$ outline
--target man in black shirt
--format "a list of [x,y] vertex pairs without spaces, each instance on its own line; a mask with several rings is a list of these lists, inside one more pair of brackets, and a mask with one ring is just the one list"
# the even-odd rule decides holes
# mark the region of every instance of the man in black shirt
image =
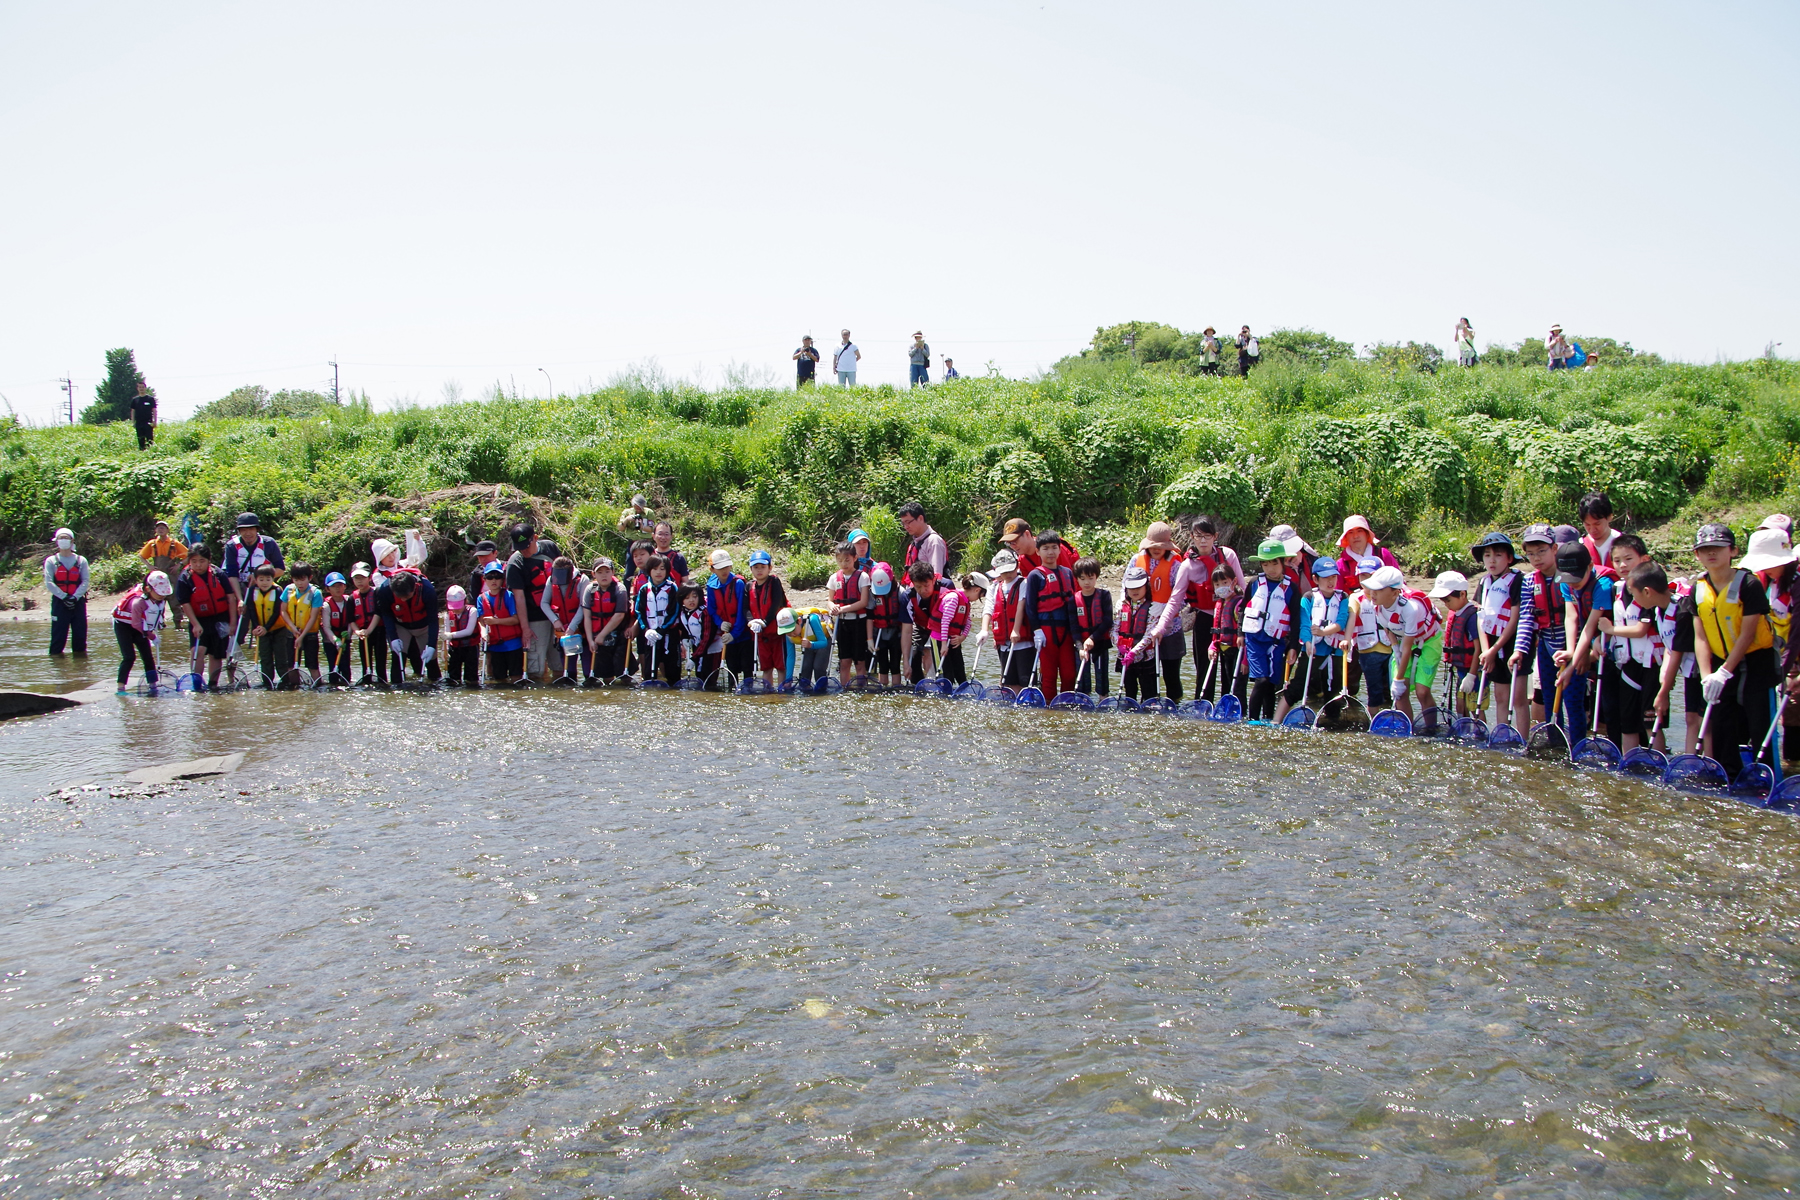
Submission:
[[140,451],[144,450],[153,442],[156,419],[156,402],[154,396],[150,394],[147,384],[139,383],[137,395],[131,400],[129,405],[137,436]]
[[816,365],[821,359],[819,351],[814,348],[812,337],[806,335],[803,339],[802,347],[796,351],[792,357],[797,362],[797,390],[814,384]]
[[552,638],[552,626],[540,603],[545,582],[549,573],[550,561],[543,556],[534,526],[522,523],[513,526],[512,539],[515,550],[506,563],[505,587],[513,593],[517,612],[527,619],[520,632],[527,661],[526,671],[529,677],[543,677],[548,670]]

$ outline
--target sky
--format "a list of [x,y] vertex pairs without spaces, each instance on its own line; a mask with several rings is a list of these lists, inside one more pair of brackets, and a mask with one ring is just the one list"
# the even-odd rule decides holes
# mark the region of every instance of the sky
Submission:
[[637,369],[718,387],[730,378],[790,383],[801,334],[830,347],[847,326],[864,353],[858,381],[904,383],[913,330],[965,372],[1027,376],[1082,348],[1098,326],[1143,319],[1191,329],[1310,327],[1356,343],[1413,339],[1449,347],[1455,318],[1468,316],[1482,344],[1541,336],[1551,323],[1691,361],[1800,353],[1800,5],[1620,3],[1490,5],[961,0],[957,3],[484,3],[130,3],[0,4],[0,397],[31,423],[58,420],[65,375],[88,404],[110,347],[131,346],[170,417],[245,385],[329,389],[336,360],[342,385],[387,406],[486,393],[569,394]]

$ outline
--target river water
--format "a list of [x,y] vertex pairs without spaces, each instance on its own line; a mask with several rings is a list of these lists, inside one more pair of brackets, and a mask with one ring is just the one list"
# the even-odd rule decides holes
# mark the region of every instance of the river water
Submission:
[[[1451,746],[878,696],[807,698],[535,692],[122,698],[0,727],[0,879],[8,915],[3,992],[0,1195],[519,1197],[1287,1196],[1452,1197],[1783,1195],[1800,1185],[1795,818]],[[0,666],[9,681],[68,690],[111,672],[111,647],[88,667],[47,663],[38,626],[0,630]],[[121,785],[124,770],[234,750],[250,755],[237,776],[165,790]]]

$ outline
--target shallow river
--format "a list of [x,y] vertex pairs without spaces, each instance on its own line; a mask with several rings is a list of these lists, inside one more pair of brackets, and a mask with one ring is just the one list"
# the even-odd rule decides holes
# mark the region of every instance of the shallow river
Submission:
[[[0,1195],[760,1197],[1019,1195],[1452,1197],[1781,1195],[1800,1185],[1796,818],[1455,747],[892,697],[793,698],[537,691],[517,694],[299,694],[117,699],[0,727],[0,882],[8,915],[0,1025]],[[40,625],[0,630],[0,668],[8,682],[71,689],[112,670],[111,646],[87,667],[46,662]],[[250,755],[239,775],[164,791],[119,786],[124,770],[241,749]]]

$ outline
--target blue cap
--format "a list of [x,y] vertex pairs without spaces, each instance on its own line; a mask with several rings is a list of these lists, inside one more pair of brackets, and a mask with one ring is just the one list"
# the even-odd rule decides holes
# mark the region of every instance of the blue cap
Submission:
[[505,566],[497,559],[488,563],[483,569],[483,575],[505,575]]
[[1336,577],[1338,573],[1338,568],[1336,562],[1327,556],[1320,556],[1313,564],[1312,572],[1315,577],[1328,576]]
[[334,571],[328,574],[324,581],[325,585],[329,586],[333,584],[347,584],[347,580],[343,574]]
[[772,565],[772,556],[767,550],[756,550],[751,552],[748,558],[749,565],[767,564]]
[[874,595],[887,595],[893,590],[893,579],[884,571],[878,568],[871,573],[871,590]]
[[1372,573],[1385,565],[1379,557],[1370,555],[1357,558],[1357,574]]
[[865,530],[859,528],[852,529],[846,539],[852,546],[859,540],[867,540],[872,541]]

